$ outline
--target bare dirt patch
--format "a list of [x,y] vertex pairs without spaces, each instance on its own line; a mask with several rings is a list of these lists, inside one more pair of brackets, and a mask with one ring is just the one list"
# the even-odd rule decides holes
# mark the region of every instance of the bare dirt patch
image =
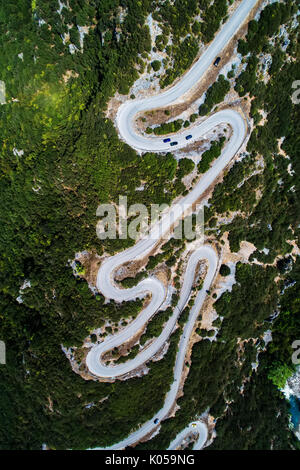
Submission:
[[67,70],[62,76],[62,77],[64,81],[64,83],[67,83],[70,79],[70,78],[74,77],[72,78],[78,78],[79,76],[80,75],[76,72],[72,70]]
[[141,269],[144,265],[144,260],[134,260],[129,262],[122,265],[122,266],[118,268],[114,274],[114,279],[119,282],[123,280],[128,277],[133,278],[135,278],[137,274]]
[[168,268],[166,266],[162,266],[158,268],[160,269],[155,270],[154,273],[156,278],[166,287],[168,286],[170,276],[170,272]]
[[101,262],[103,258],[98,255],[98,254],[94,252],[90,252],[79,257],[79,260],[83,267],[84,267],[85,271],[84,277],[89,284],[93,286],[96,286],[97,275]]

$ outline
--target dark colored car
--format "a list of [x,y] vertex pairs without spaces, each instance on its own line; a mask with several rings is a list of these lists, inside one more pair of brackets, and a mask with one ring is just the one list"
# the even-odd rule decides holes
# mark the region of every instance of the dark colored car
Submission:
[[186,140],[190,140],[192,137],[192,135],[188,135],[187,137],[186,135]]
[[154,424],[158,424],[159,420],[157,417],[154,421]]
[[221,57],[217,57],[214,63],[214,67],[215,65],[217,67],[219,64],[221,60]]
[[178,145],[178,144],[177,140],[176,142],[171,142],[171,144],[169,145],[173,146]]
[[165,143],[167,143],[171,141],[171,139],[169,138],[167,138],[162,141]]

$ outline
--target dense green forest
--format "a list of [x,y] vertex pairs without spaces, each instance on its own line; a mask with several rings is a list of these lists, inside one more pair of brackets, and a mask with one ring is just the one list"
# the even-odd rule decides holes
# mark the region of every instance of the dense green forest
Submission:
[[[1,220],[3,229],[1,233],[1,313],[0,336],[7,344],[7,366],[1,369],[1,448],[40,448],[43,441],[55,448],[84,448],[117,441],[161,407],[172,375],[170,364],[175,357],[171,347],[165,359],[154,366],[145,380],[111,385],[84,381],[73,373],[60,345],[79,346],[91,329],[102,324],[104,318],[116,321],[133,313],[132,305],[103,304],[101,296],[94,297],[84,281],[74,277],[69,262],[76,252],[87,249],[102,253],[104,249],[113,251],[125,247],[126,243],[116,240],[115,244],[104,246],[96,236],[96,210],[99,203],[117,199],[122,192],[135,202],[168,202],[174,198],[173,180],[177,164],[168,154],[165,158],[150,154],[141,159],[126,145],[119,141],[112,124],[103,114],[107,100],[118,89],[125,92],[136,77],[134,65],[138,54],[149,49],[149,33],[144,24],[151,5],[147,2],[69,2],[73,13],[64,9],[57,14],[58,2],[11,1],[1,5],[0,16],[3,47],[1,51],[1,77],[6,83],[6,105],[1,107]],[[71,24],[76,38],[76,26],[89,25],[89,32],[84,38],[84,49],[71,53],[68,40],[65,45],[61,37],[69,28]],[[119,38],[115,32],[120,29],[118,12],[125,8],[127,12]],[[22,304],[17,301],[25,279],[30,279],[31,287],[22,292]],[[148,181],[144,192],[135,191],[142,181]],[[96,405],[89,409],[84,407],[91,402]],[[103,407],[100,401],[109,396]]]
[[[156,47],[166,51],[171,65],[161,79],[161,87],[168,86],[190,66],[198,53],[200,41],[208,43],[226,17],[230,0],[200,1],[69,0],[60,8],[57,0],[7,0],[0,3],[0,78],[6,84],[6,104],[0,106],[0,216],[1,220],[0,291],[0,339],[6,342],[7,364],[0,367],[0,449],[40,449],[44,442],[53,449],[84,448],[112,444],[129,434],[133,428],[151,418],[162,405],[171,381],[178,341],[185,316],[181,318],[180,328],[173,333],[168,351],[162,360],[149,365],[150,372],[146,376],[112,384],[84,380],[73,371],[61,347],[80,346],[88,333],[108,319],[114,322],[137,315],[142,306],[140,301],[122,304],[106,303],[101,295],[94,296],[84,279],[74,276],[70,263],[75,253],[83,250],[112,253],[127,247],[132,240],[100,241],[96,235],[96,209],[101,202],[118,201],[119,194],[128,196],[128,203],[169,203],[186,189],[181,179],[195,168],[189,160],[176,161],[171,154],[161,155],[149,153],[141,157],[119,139],[113,124],[105,115],[108,99],[116,93],[127,94],[139,75],[138,64],[151,52],[151,40],[146,20],[150,12],[163,27],[162,38],[157,39]],[[281,268],[291,251],[289,240],[299,240],[299,107],[291,102],[292,83],[300,77],[298,27],[290,30],[290,41],[286,53],[293,59],[285,62],[279,37],[273,46],[269,40],[295,13],[295,2],[287,1],[284,5],[276,3],[267,8],[259,21],[250,23],[248,36],[238,44],[247,66],[234,85],[242,100],[250,94],[252,98],[251,115],[256,125],[248,144],[248,157],[231,167],[222,184],[216,186],[206,216],[208,228],[214,229],[219,241],[227,230],[232,251],[238,251],[241,240],[253,242],[257,248],[251,259],[270,264],[279,256],[282,264],[264,267],[256,264],[237,266],[237,282],[231,293],[226,293],[214,304],[222,320],[217,341],[200,338],[193,348],[190,370],[175,418],[164,421],[160,434],[139,448],[165,448],[180,429],[208,407],[217,419],[217,438],[212,448],[271,448],[289,448],[297,445],[288,428],[288,407],[268,376],[279,366],[290,366],[291,344],[299,328],[299,263],[290,271]],[[250,367],[257,353],[256,339],[270,326],[268,319],[279,302],[281,313],[274,325],[274,342],[262,353],[257,374]],[[163,262],[170,266],[177,262],[184,246],[171,240],[157,257],[150,258],[148,270]],[[228,92],[228,81],[221,77],[207,92],[207,100],[199,112],[206,115]],[[273,54],[274,59],[267,84],[260,80],[257,72],[260,52]],[[169,309],[158,321],[149,323],[143,341],[158,335],[169,314]],[[223,142],[218,142],[209,150],[199,168],[199,174],[218,156]],[[239,210],[243,213],[229,225],[215,226],[217,216]],[[250,176],[259,154],[265,163],[262,174]],[[246,430],[254,421],[253,415],[258,416],[261,424],[250,438]],[[237,337],[245,340],[242,361],[237,360]],[[282,148],[290,157],[287,162],[279,152],[278,140],[284,136]],[[280,296],[280,286],[298,281]],[[268,113],[267,122],[260,126],[262,109]],[[251,376],[241,396],[240,388],[245,378]],[[287,170],[289,162],[295,172],[292,177]],[[262,195],[259,201],[255,197],[258,188]],[[226,410],[226,403],[231,400],[235,402]],[[273,283],[279,272],[280,284]],[[268,254],[261,252],[264,247],[270,248]],[[169,35],[173,45],[167,49]],[[246,297],[252,299],[246,308]],[[136,190],[143,183],[144,191]],[[22,288],[28,280],[31,286]]]

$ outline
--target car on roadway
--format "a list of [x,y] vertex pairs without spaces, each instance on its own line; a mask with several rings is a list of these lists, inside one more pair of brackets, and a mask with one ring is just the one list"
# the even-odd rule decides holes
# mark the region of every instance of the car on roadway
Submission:
[[217,57],[214,63],[214,65],[216,68],[219,64],[221,60],[221,57]]
[[167,143],[171,141],[171,139],[170,138],[166,138],[162,141],[165,143]]
[[174,146],[178,145],[178,143],[176,140],[175,142],[171,142],[170,146]]
[[154,421],[154,424],[158,424],[159,420],[157,417]]
[[192,137],[192,135],[188,135],[187,137],[186,135],[186,140],[190,140]]

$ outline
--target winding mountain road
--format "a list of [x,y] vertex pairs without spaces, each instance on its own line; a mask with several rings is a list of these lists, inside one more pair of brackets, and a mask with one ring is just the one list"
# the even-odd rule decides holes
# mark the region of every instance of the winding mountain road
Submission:
[[[119,289],[114,282],[114,271],[126,262],[143,258],[149,254],[161,238],[170,231],[171,221],[179,220],[210,186],[225,168],[244,143],[247,132],[247,125],[242,115],[237,111],[226,109],[211,116],[199,125],[193,128],[193,138],[189,142],[197,140],[220,124],[228,124],[231,129],[231,137],[220,156],[191,191],[168,211],[135,246],[105,260],[100,267],[97,277],[97,287],[105,297],[118,301],[127,301],[151,294],[151,299],[147,306],[130,325],[117,334],[106,338],[103,342],[92,347],[87,356],[86,363],[91,373],[102,378],[117,378],[136,369],[144,364],[163,347],[174,329],[178,317],[189,299],[196,269],[199,260],[206,260],[208,268],[203,287],[198,293],[181,337],[174,369],[174,380],[166,397],[163,408],[150,420],[122,441],[105,449],[121,449],[133,444],[157,429],[162,421],[168,414],[173,406],[179,389],[181,377],[190,336],[206,296],[206,292],[210,287],[216,274],[219,262],[217,254],[213,248],[207,245],[195,247],[189,258],[180,295],[180,299],[171,317],[166,324],[160,336],[131,360],[114,366],[108,366],[101,359],[103,354],[131,339],[149,320],[157,312],[164,302],[166,295],[166,290],[163,284],[154,277],[147,278],[131,289]],[[117,116],[117,123],[121,136],[129,145],[138,150],[159,152],[170,151],[169,145],[164,144],[161,137],[146,137],[136,133],[134,123],[137,114],[150,109],[167,106],[179,99],[201,79],[208,68],[244,22],[258,0],[243,0],[240,5],[201,57],[176,85],[165,92],[150,98],[126,102],[119,109]],[[176,449],[184,438],[196,430],[199,436],[194,448],[199,450],[207,439],[207,428],[200,420],[181,432],[171,444],[170,449]],[[187,145],[186,137],[191,131],[185,131],[176,135],[177,149]]]

